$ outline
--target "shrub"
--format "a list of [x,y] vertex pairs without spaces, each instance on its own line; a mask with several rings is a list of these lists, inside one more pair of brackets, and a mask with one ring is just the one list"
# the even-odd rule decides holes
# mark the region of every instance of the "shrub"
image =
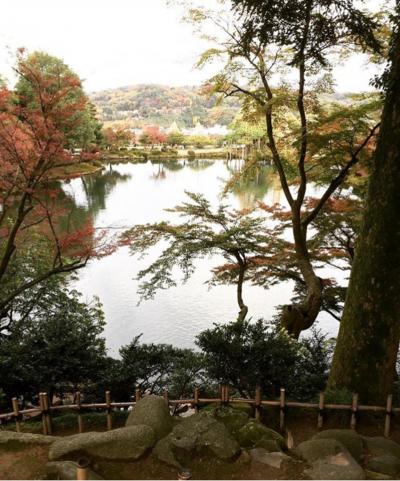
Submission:
[[205,330],[197,338],[197,344],[205,354],[205,367],[207,375],[212,379],[222,383],[227,383],[237,390],[242,396],[252,397],[257,386],[261,387],[263,394],[272,397],[278,397],[281,386],[286,388],[288,397],[300,400],[309,399],[325,387],[330,357],[330,348],[324,336],[314,330],[311,337],[298,341],[294,340],[284,330],[260,320],[253,322],[246,320],[222,325],[217,325],[212,329]]

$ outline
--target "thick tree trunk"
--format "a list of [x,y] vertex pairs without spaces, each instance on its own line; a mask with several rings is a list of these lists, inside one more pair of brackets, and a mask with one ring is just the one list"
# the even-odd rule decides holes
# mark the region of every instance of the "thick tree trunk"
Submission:
[[237,284],[237,300],[240,311],[239,310],[238,319],[241,321],[245,319],[248,312],[248,308],[245,304],[243,300],[242,290],[243,288],[244,278],[246,269],[246,265],[240,257],[241,256],[237,256],[239,267],[239,274]]
[[346,389],[359,393],[361,402],[378,402],[382,404],[392,388],[400,336],[400,170],[400,43],[398,33],[393,51],[391,76],[382,117],[381,129],[376,152],[374,166],[370,179],[369,193],[365,210],[363,226],[356,249],[352,272],[329,380],[329,387],[333,389]]

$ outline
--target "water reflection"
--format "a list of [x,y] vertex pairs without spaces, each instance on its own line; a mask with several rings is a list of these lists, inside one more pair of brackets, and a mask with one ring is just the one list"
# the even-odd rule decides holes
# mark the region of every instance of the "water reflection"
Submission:
[[[219,265],[221,258],[216,256],[198,262],[195,274],[186,284],[158,293],[154,300],[143,302],[138,307],[137,283],[134,279],[138,271],[146,267],[158,254],[157,248],[145,259],[132,258],[125,247],[106,258],[92,261],[80,274],[75,286],[88,299],[97,294],[103,303],[107,322],[105,333],[108,347],[116,354],[120,346],[127,343],[135,336],[143,333],[143,342],[165,342],[184,347],[193,347],[195,335],[215,322],[228,322],[235,318],[237,309],[233,286],[219,286],[209,290],[205,282],[210,278],[210,269]],[[185,191],[201,193],[216,207],[221,201],[221,194],[226,183],[242,165],[240,161],[233,161],[201,159],[193,161],[183,160],[167,163],[152,161],[144,163],[123,163],[110,166],[102,172],[63,184],[63,197],[59,202],[70,202],[74,215],[82,221],[90,217],[96,227],[111,226],[125,228],[136,224],[176,219],[173,213],[164,211],[181,203],[185,198]],[[278,181],[270,166],[263,165],[247,173],[233,188],[223,201],[237,208],[250,208],[259,200],[272,204],[283,200]],[[280,284],[267,291],[260,287],[244,286],[250,316],[254,318],[271,318],[277,305],[288,302],[291,294],[291,284]],[[333,332],[338,328],[334,322],[326,321],[333,327],[328,329]]]
[[211,160],[201,159],[197,159],[195,160],[189,161],[187,165],[191,170],[196,171],[201,171],[207,169],[213,165],[215,161]]
[[106,200],[117,185],[122,182],[126,182],[131,178],[131,174],[121,174],[111,163],[106,169],[102,171],[89,176],[84,176],[81,178],[82,186],[86,196],[88,209],[95,216],[100,210],[104,210],[106,207]]

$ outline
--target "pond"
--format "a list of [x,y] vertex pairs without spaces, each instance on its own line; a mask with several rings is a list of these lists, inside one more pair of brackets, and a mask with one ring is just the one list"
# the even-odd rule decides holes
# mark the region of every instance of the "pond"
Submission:
[[[94,296],[98,296],[103,305],[107,323],[105,330],[105,335],[110,354],[117,355],[118,349],[142,333],[142,342],[168,343],[181,347],[194,347],[195,335],[216,323],[225,323],[235,319],[238,311],[235,296],[235,286],[218,286],[210,289],[205,283],[210,278],[210,269],[218,265],[220,259],[214,256],[197,262],[196,271],[186,284],[157,293],[154,299],[141,302],[137,293],[137,273],[154,259],[160,249],[154,249],[145,259],[130,256],[128,248],[121,248],[111,256],[98,260],[91,261],[87,267],[79,272],[79,277],[74,283],[74,287],[83,294],[84,300],[89,301]],[[175,216],[164,210],[175,206],[185,199],[185,191],[201,193],[215,206],[221,201],[221,193],[226,182],[241,166],[241,160],[205,160],[183,161],[172,162],[149,161],[145,163],[129,163],[111,164],[99,173],[63,182],[63,190],[75,208],[75,215],[92,218],[96,227],[127,228],[136,224],[171,219]],[[222,201],[237,208],[251,208],[258,199],[270,204],[279,202],[285,204],[278,180],[270,166],[258,167],[248,178],[241,181]],[[292,285],[288,282],[266,289],[245,284],[244,289],[244,299],[249,308],[249,317],[256,318],[271,319],[277,306],[290,300]],[[323,312],[319,319],[319,328],[332,335],[336,335],[339,323]]]

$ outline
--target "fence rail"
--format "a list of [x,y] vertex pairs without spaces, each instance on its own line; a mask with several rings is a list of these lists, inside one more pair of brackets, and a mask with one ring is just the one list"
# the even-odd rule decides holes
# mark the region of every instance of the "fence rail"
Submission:
[[[354,393],[350,404],[341,404],[325,403],[325,394],[320,392],[319,403],[291,401],[286,401],[286,390],[281,388],[279,400],[263,400],[261,390],[257,387],[254,399],[231,397],[229,386],[220,386],[218,398],[200,398],[199,389],[195,388],[193,398],[170,400],[168,390],[164,390],[163,396],[167,406],[191,405],[198,412],[201,404],[217,404],[221,405],[248,404],[254,407],[256,419],[260,420],[263,406],[279,407],[280,430],[284,431],[286,412],[288,408],[317,409],[317,427],[322,429],[324,421],[324,414],[329,410],[348,411],[350,415],[350,429],[356,429],[357,423],[357,413],[361,411],[385,412],[384,437],[390,437],[391,421],[393,415],[400,412],[400,407],[393,407],[393,399],[391,394],[387,398],[386,406],[358,405],[358,395]],[[39,393],[39,406],[27,409],[20,410],[17,397],[12,399],[12,412],[0,414],[0,420],[14,420],[17,432],[21,432],[21,422],[25,416],[39,413],[41,416],[44,435],[52,435],[51,413],[56,411],[73,410],[77,412],[77,419],[79,434],[84,431],[83,422],[81,412],[86,409],[101,409],[107,412],[107,429],[112,430],[112,411],[116,408],[128,408],[134,406],[142,396],[141,390],[137,388],[131,402],[112,402],[110,390],[105,393],[105,403],[82,403],[80,391],[75,394],[76,403],[72,404],[60,405],[51,405],[48,393]]]

